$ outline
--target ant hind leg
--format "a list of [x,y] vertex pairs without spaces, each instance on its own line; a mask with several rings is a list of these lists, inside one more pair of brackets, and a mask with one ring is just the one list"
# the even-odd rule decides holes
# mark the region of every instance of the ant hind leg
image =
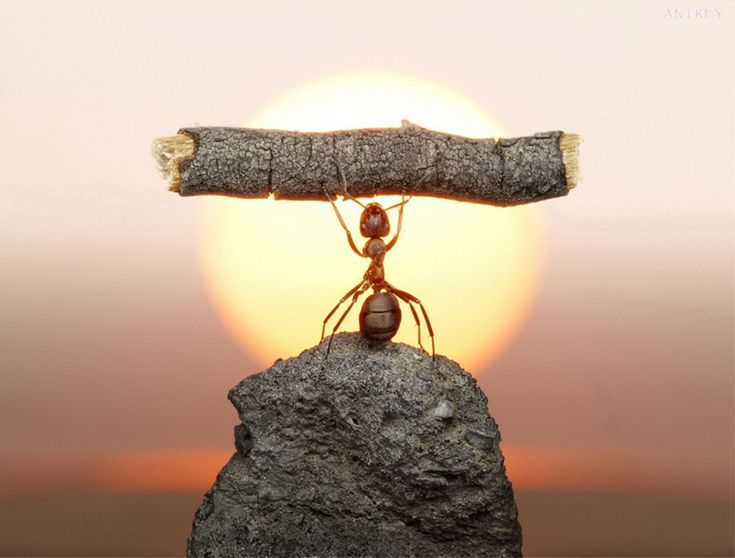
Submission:
[[435,361],[435,345],[434,334],[428,314],[422,302],[415,296],[405,291],[396,288],[392,285],[388,284],[388,290],[400,298],[404,297],[419,305],[423,316],[431,339],[432,349],[432,360]]
[[361,281],[360,283],[348,291],[339,301],[335,306],[327,315],[323,321],[320,343],[324,340],[325,332],[326,325],[328,321],[331,317],[343,303],[359,289],[364,285],[365,281]]
[[419,318],[411,300],[402,295],[393,292],[397,297],[405,302],[408,306],[413,316],[415,323],[417,327],[418,337],[418,344],[422,351],[428,354],[422,343],[421,338],[421,326]]
[[345,311],[335,325],[332,331],[327,347],[325,356],[325,360],[327,359],[330,351],[334,336],[337,331],[339,327],[350,311],[356,302],[359,297],[365,292],[370,285],[363,283],[361,288],[354,293],[351,301],[349,305]]

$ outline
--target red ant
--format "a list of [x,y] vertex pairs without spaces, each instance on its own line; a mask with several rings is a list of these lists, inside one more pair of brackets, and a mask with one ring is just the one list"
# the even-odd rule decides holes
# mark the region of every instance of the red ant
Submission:
[[[402,194],[400,202],[384,209],[380,203],[372,202],[365,205],[347,192],[346,181],[341,166],[337,163],[338,173],[345,197],[359,204],[363,209],[360,219],[360,234],[368,239],[362,251],[358,249],[351,234],[330,194],[325,190],[325,195],[332,205],[339,221],[346,233],[348,242],[351,248],[358,256],[370,258],[370,264],[361,281],[344,295],[323,321],[321,342],[324,338],[326,325],[329,319],[348,298],[352,297],[350,304],[334,326],[328,343],[325,359],[328,356],[335,333],[360,296],[371,287],[374,292],[365,300],[360,313],[359,321],[361,334],[374,344],[385,343],[397,333],[401,320],[401,313],[398,298],[408,304],[417,326],[419,347],[426,352],[421,342],[421,329],[419,317],[413,304],[418,304],[423,315],[431,339],[432,349],[432,361],[435,357],[434,334],[427,312],[420,300],[408,292],[398,289],[386,281],[383,263],[385,254],[395,246],[401,230],[404,207],[412,198]],[[383,239],[391,233],[387,211],[400,207],[396,235],[386,244]]]

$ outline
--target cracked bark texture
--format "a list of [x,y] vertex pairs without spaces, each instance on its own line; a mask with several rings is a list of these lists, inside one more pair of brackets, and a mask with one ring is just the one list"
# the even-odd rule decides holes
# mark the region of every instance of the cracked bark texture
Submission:
[[[405,122],[400,128],[346,130],[322,133],[305,133],[277,130],[212,127],[184,128],[178,132],[194,139],[194,156],[178,159],[178,181],[172,185],[182,196],[213,194],[250,198],[261,198],[273,194],[276,199],[325,200],[325,189],[331,193],[342,193],[338,178],[337,161],[343,169],[350,195],[364,197],[399,193],[455,199],[502,206],[522,204],[565,195],[576,183],[576,135],[555,131],[511,139],[476,139],[436,132]],[[559,145],[563,137],[573,138],[568,149]],[[565,157],[575,157],[572,169],[565,164]]]
[[288,360],[278,360],[270,369],[247,378],[228,393],[243,422],[235,428],[236,452],[221,471],[195,516],[187,556],[201,558],[330,556],[415,557],[500,557],[521,555],[521,532],[511,485],[506,477],[498,427],[488,412],[487,399],[471,376],[456,363],[440,355],[434,364],[429,355],[399,342],[371,349],[358,332],[336,335],[328,361],[323,360],[326,342]]

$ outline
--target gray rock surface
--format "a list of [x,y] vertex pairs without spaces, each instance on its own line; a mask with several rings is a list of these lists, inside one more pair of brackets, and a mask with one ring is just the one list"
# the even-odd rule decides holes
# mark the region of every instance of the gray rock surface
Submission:
[[394,343],[372,349],[356,332],[336,335],[328,361],[323,360],[326,342],[294,358],[276,361],[270,369],[247,378],[228,393],[243,422],[235,428],[236,452],[221,471],[195,516],[187,556],[201,558],[329,556],[497,557],[521,555],[521,532],[511,486],[505,474],[498,427],[487,411],[487,399],[472,377],[451,360],[438,356],[434,364],[429,356],[406,344]]

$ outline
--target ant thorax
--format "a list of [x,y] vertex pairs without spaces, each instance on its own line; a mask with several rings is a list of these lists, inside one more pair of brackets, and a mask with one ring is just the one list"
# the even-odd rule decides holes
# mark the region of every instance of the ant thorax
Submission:
[[386,245],[382,238],[374,237],[367,241],[363,249],[363,254],[376,263],[382,263],[386,252]]

